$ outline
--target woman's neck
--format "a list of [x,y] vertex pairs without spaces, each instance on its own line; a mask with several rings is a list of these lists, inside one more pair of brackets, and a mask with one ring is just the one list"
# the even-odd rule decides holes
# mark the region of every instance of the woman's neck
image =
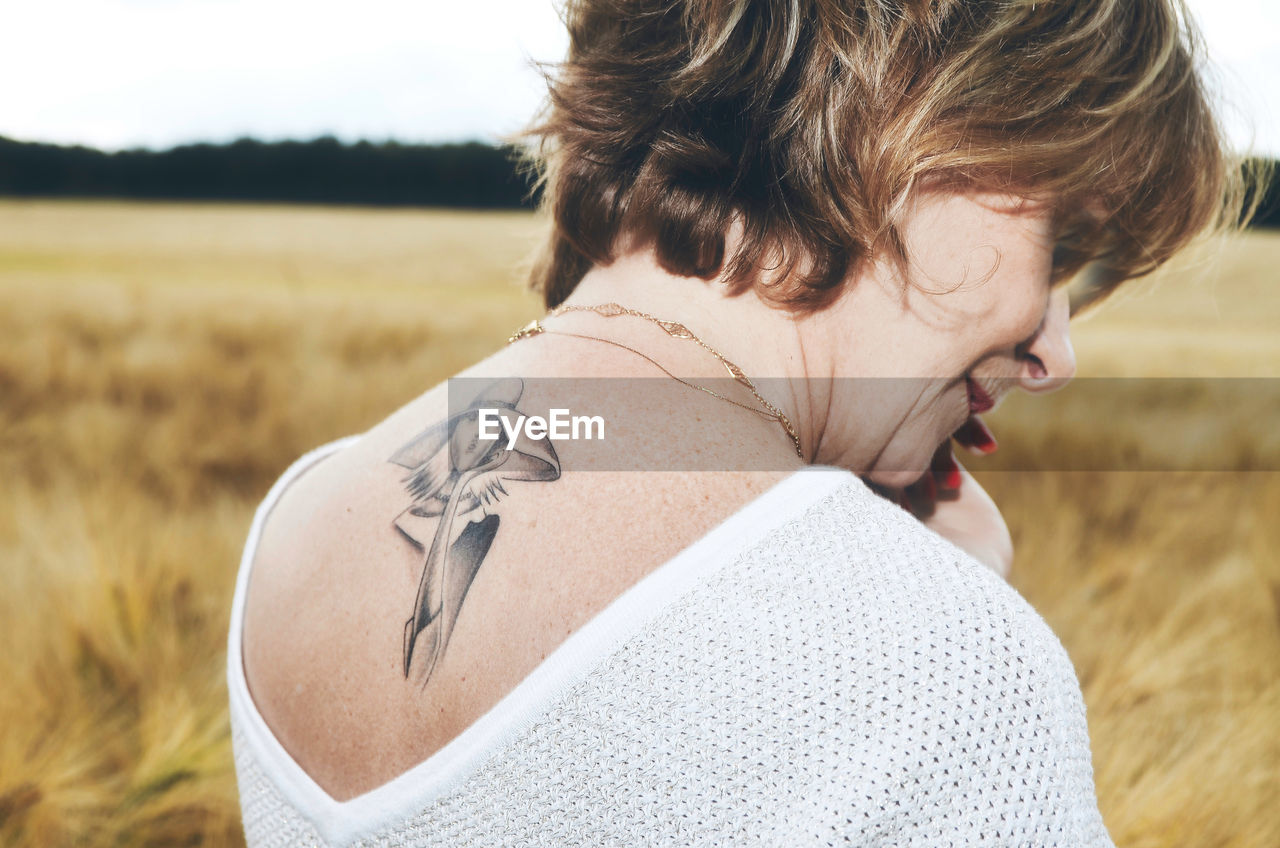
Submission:
[[[660,267],[651,251],[638,251],[621,257],[608,266],[593,266],[564,303],[587,307],[612,302],[649,314],[664,321],[678,321],[751,378],[764,398],[782,410],[799,434],[806,459],[811,461],[824,423],[821,413],[827,407],[823,391],[829,381],[814,378],[831,375],[829,364],[814,352],[821,347],[810,343],[815,322],[765,304],[753,290],[732,296],[719,278],[707,281],[675,275]],[[675,344],[662,350],[663,361],[677,373],[698,374],[716,367],[713,357],[695,344]]]

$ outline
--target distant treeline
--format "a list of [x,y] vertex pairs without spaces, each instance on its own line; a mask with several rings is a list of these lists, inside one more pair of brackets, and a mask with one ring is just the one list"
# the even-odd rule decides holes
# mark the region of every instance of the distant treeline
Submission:
[[512,150],[478,143],[411,145],[393,142],[344,144],[333,137],[268,143],[246,138],[226,144],[191,144],[160,151],[138,149],[109,153],[86,147],[17,142],[0,136],[0,195],[172,199],[200,199],[483,208],[532,208],[529,183],[518,174]]
[[1269,178],[1250,224],[1254,227],[1265,228],[1280,228],[1280,160],[1273,160],[1269,161],[1262,160],[1263,173],[1269,174]]
[[[107,153],[92,148],[20,142],[0,137],[0,195],[18,196],[109,197],[198,200],[203,199],[474,208],[533,208],[530,181],[517,171],[513,150],[477,143],[414,145],[394,142],[345,144],[330,136],[308,141],[263,142],[246,138],[226,144],[191,144],[160,151],[138,149]],[[1280,168],[1276,166],[1253,225],[1280,228]]]

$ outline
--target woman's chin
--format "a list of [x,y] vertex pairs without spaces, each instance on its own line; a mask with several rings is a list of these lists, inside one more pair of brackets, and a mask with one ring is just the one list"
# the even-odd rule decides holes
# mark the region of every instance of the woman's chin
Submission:
[[900,489],[906,487],[920,479],[923,475],[926,469],[922,468],[917,470],[903,469],[892,470],[872,469],[866,476],[873,482],[884,487]]

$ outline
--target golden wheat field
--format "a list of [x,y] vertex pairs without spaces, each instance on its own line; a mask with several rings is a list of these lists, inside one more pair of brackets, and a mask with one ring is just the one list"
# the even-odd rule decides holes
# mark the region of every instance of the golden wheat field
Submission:
[[[291,207],[0,200],[0,697],[0,845],[238,845],[241,841],[224,687],[226,618],[239,556],[256,504],[290,461],[324,441],[364,430],[438,381],[485,355],[540,309],[517,281],[540,224],[529,214]],[[1274,389],[1245,399],[1229,438],[1207,448],[1216,471],[1004,471],[1030,452],[1062,448],[1109,457],[1162,449],[1152,434],[1168,414],[1143,397],[1106,414],[1033,417],[1020,397],[988,418],[1002,446],[991,462],[967,461],[1004,510],[1018,549],[1012,581],[1055,629],[1076,665],[1087,705],[1100,807],[1119,846],[1280,846],[1280,473],[1280,450]],[[1081,377],[1280,377],[1280,235],[1248,234],[1209,257],[1123,292],[1073,330]]]

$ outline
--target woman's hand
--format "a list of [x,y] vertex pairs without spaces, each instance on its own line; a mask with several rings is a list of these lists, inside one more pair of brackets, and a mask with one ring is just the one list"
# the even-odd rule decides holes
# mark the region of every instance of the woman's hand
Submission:
[[[891,500],[895,500],[929,527],[1007,579],[1012,566],[1013,548],[1011,537],[998,507],[976,480],[956,462],[949,439],[935,451],[929,471],[905,489],[895,490],[877,486],[871,487]],[[951,438],[977,454],[988,454],[996,449],[995,441],[977,416],[972,416]]]
[[[952,542],[1007,579],[1010,573],[1013,559],[1013,544],[1008,528],[996,504],[975,479],[952,458],[952,462],[959,471],[960,484],[953,490],[939,490],[932,513],[921,519],[924,524]],[[950,445],[945,443],[939,450],[951,455]]]

